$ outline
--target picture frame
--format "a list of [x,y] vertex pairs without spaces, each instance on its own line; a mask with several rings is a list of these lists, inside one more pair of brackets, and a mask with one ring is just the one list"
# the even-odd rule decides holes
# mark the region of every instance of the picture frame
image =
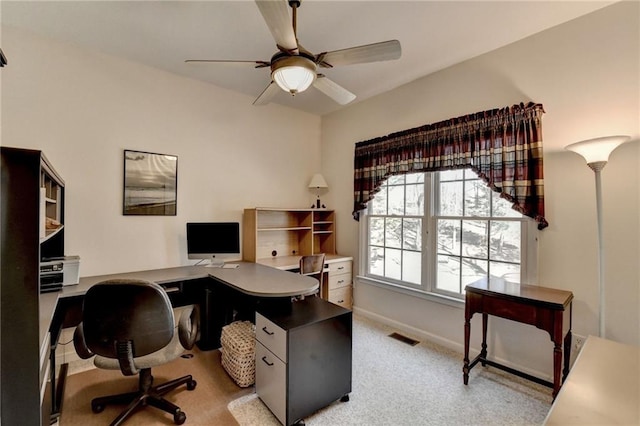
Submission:
[[123,215],[175,216],[177,212],[177,168],[178,158],[174,155],[163,154],[131,150],[124,150],[123,209]]

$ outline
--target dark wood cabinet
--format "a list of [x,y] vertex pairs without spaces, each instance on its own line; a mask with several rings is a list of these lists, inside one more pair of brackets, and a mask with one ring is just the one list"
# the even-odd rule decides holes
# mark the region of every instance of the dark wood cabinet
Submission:
[[40,319],[40,262],[43,257],[64,256],[64,182],[47,160],[41,151],[1,147],[1,212],[0,307],[0,388],[1,395],[0,423],[10,425],[32,425],[49,424],[50,402],[47,396],[49,343],[48,329],[41,330]]
[[352,368],[352,312],[339,306],[317,297],[308,297],[303,300],[292,303],[289,310],[261,308],[256,312],[256,392],[282,424],[290,425],[339,399],[346,401],[351,390]]

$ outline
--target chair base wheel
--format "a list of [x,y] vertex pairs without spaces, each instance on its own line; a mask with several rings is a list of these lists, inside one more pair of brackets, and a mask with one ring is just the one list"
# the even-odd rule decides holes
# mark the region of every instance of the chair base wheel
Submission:
[[351,399],[350,398],[348,394],[345,395],[340,398],[341,403],[342,402],[347,402]]
[[187,389],[187,390],[191,391],[195,389],[197,385],[197,382],[195,380],[191,380],[186,383]]
[[92,412],[94,413],[98,413],[102,412],[105,408],[105,405],[101,404],[96,404],[92,403],[91,406]]
[[174,423],[177,425],[181,425],[185,423],[186,419],[186,415],[185,413],[181,411],[177,411],[174,415]]

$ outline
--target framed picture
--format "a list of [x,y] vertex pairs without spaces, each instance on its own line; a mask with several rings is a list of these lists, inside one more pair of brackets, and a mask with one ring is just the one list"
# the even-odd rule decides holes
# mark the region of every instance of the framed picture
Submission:
[[175,216],[177,204],[177,156],[128,150],[124,150],[124,180],[123,215],[154,215]]

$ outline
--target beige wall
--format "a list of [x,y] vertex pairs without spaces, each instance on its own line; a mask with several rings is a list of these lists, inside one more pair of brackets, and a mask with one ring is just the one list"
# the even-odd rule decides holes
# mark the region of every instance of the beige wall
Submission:
[[[314,198],[306,187],[312,174],[319,171],[320,117],[276,105],[253,107],[252,98],[134,63],[46,40],[3,27],[3,50],[10,56],[10,65],[2,69],[2,145],[42,149],[66,182],[66,253],[81,255],[81,276],[188,264],[186,257],[185,222],[190,221],[241,221],[243,208],[259,206],[309,206]],[[177,216],[152,216],[138,217],[122,215],[123,149],[178,155],[178,198]]]
[[[338,250],[358,258],[358,224],[349,216],[353,204],[352,185],[344,184],[353,179],[353,152],[355,143],[388,133],[492,108],[497,108],[531,100],[543,104],[546,111],[543,120],[545,164],[546,216],[551,226],[539,233],[539,285],[570,290],[574,293],[574,332],[582,335],[597,334],[597,272],[595,190],[593,173],[579,156],[562,149],[567,144],[599,136],[625,134],[633,136],[634,142],[615,150],[602,174],[606,255],[607,306],[607,337],[626,343],[640,345],[639,221],[640,101],[640,57],[639,2],[615,5],[426,77],[392,91],[324,117],[322,123],[322,146],[323,172],[331,189],[326,197],[331,205],[339,208]],[[453,307],[357,282],[355,292],[356,310],[460,349],[463,341],[463,306]],[[497,319],[490,322],[499,333],[492,334],[490,343],[499,357],[510,360],[529,370],[550,374],[552,343],[543,331]],[[480,347],[476,332],[473,344]],[[478,332],[478,322],[471,327]]]

